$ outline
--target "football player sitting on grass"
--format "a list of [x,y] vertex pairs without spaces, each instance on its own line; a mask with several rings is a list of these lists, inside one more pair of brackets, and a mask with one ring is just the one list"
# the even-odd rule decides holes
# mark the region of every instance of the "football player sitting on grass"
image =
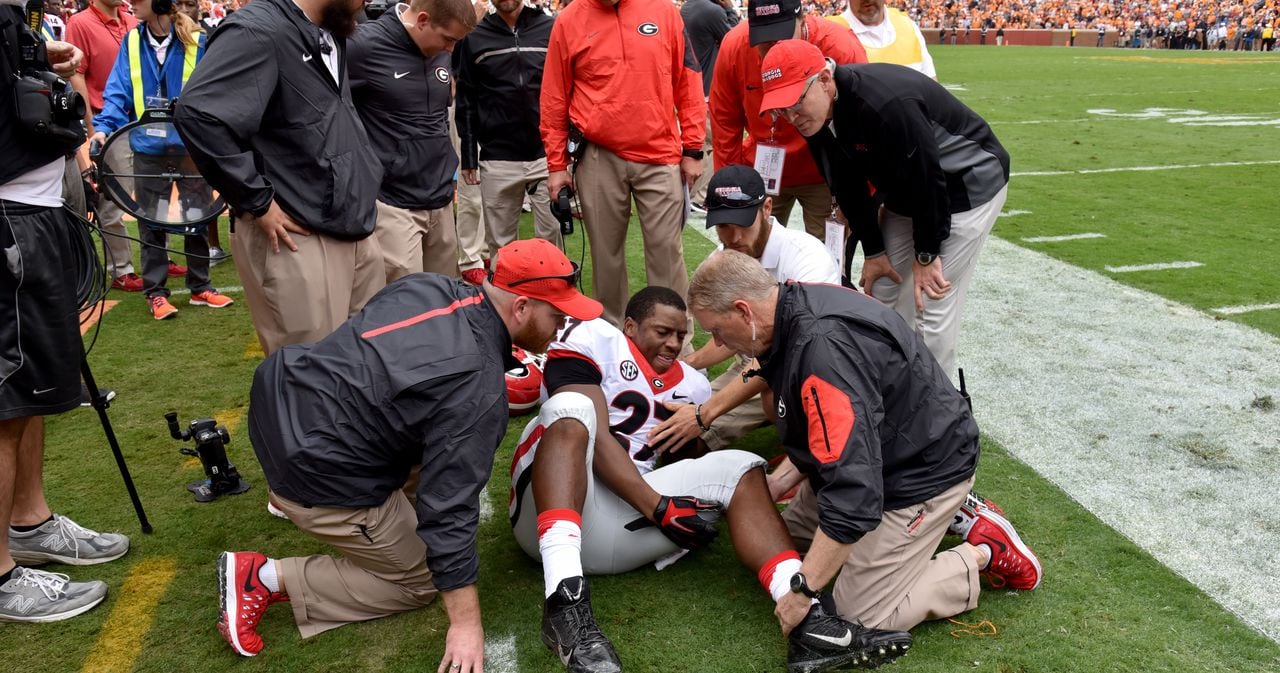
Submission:
[[[522,434],[512,463],[510,516],[517,541],[531,557],[542,560],[545,581],[542,638],[572,673],[603,673],[623,670],[616,653],[594,619],[586,574],[615,574],[711,544],[717,534],[716,521],[725,514],[738,556],[776,601],[807,586],[793,581],[801,563],[768,492],[761,458],[745,451],[728,450],[658,466],[660,456],[644,441],[649,431],[667,412],[662,402],[704,402],[711,392],[706,378],[677,359],[687,331],[685,302],[669,288],[652,287],[640,291],[628,302],[622,331],[602,319],[569,322],[549,348],[544,381],[550,397]],[[905,632],[867,629],[828,613],[813,597],[807,615],[789,634],[788,670],[797,672],[877,665],[906,653],[912,638]]]

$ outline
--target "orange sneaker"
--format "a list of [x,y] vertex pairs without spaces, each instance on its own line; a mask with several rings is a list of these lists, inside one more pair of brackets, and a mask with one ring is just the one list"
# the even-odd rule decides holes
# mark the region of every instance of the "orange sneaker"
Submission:
[[156,295],[149,298],[150,308],[154,319],[159,320],[163,320],[175,316],[179,310],[171,304],[165,296],[161,295]]
[[207,291],[198,293],[193,293],[188,304],[200,306],[208,306],[212,308],[221,308],[226,307],[234,303],[231,298],[218,292],[217,290],[212,289]]

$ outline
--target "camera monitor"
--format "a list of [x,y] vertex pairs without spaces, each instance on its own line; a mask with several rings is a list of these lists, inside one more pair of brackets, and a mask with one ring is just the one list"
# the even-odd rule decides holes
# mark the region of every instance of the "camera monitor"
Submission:
[[121,128],[109,136],[100,148],[91,148],[91,157],[98,166],[99,191],[142,224],[180,234],[201,234],[226,208],[226,202],[202,177],[186,150],[173,124],[170,108],[147,109],[140,119]]

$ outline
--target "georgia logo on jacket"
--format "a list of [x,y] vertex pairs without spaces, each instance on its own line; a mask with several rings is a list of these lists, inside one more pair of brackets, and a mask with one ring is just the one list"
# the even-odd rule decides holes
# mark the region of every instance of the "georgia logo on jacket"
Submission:
[[434,72],[436,79],[442,83],[449,83],[450,79],[449,69],[442,67],[437,67]]
[[659,31],[657,24],[650,22],[649,22],[638,25],[637,31],[641,34],[647,36],[651,36],[656,35]]

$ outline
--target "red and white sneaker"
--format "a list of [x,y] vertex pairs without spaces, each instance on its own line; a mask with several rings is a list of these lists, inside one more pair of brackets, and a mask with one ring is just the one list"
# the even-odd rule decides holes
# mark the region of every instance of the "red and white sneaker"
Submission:
[[267,607],[272,603],[287,599],[283,594],[269,591],[259,578],[258,572],[269,559],[264,555],[254,552],[223,552],[218,559],[219,597],[220,601],[217,628],[224,638],[239,655],[252,657],[263,649],[263,641],[257,633],[256,628]]
[[953,516],[953,520],[948,528],[948,532],[962,537],[966,536],[979,510],[986,509],[993,511],[997,514],[1004,516],[1004,511],[993,501],[971,490],[966,495],[965,500]]
[[473,285],[478,286],[482,285],[487,276],[487,272],[482,268],[475,268],[460,272],[463,280]]
[[187,273],[188,267],[183,265],[179,265],[171,260],[168,262],[167,275],[170,277],[184,277]]
[[965,541],[974,546],[986,545],[990,553],[990,561],[981,574],[987,575],[993,587],[1008,587],[1020,590],[1033,590],[1039,586],[1043,578],[1042,569],[1037,557],[1023,542],[1009,521],[1001,515],[988,508],[981,508],[966,534]]

